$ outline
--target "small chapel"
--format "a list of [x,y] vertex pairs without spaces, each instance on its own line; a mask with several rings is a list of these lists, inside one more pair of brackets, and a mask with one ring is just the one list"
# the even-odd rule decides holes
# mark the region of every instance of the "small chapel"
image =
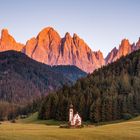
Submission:
[[70,126],[72,126],[77,127],[82,125],[82,119],[78,113],[78,111],[75,115],[73,110],[73,106],[71,103],[69,110],[69,122]]

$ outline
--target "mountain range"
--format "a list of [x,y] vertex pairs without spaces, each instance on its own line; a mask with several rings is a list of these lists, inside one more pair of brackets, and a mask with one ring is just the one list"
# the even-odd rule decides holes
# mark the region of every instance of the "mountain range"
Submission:
[[30,39],[24,44],[19,43],[9,34],[7,29],[3,29],[1,33],[0,46],[0,52],[6,51],[9,50],[13,50],[22,52],[29,56],[31,58],[38,61],[52,66],[53,65],[74,65],[78,67],[84,71],[88,73],[92,73],[95,69],[99,68],[102,66],[115,61],[121,57],[126,55],[140,48],[140,38],[136,44],[130,44],[129,40],[127,39],[123,39],[117,50],[117,48],[113,48],[106,58],[104,58],[102,53],[100,50],[96,52],[91,50],[89,46],[85,43],[83,39],[81,39],[78,35],[74,33],[72,37],[68,32],[67,32],[63,38],[61,38],[59,34],[51,27],[46,27],[48,28],[44,28],[42,31],[41,30],[37,36]]

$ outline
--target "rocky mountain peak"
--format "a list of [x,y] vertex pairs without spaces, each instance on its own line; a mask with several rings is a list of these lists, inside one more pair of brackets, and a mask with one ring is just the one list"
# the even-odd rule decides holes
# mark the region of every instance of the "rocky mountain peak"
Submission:
[[112,62],[116,55],[118,51],[118,50],[115,46],[107,56],[105,59],[105,63],[107,64]]
[[130,53],[131,51],[131,46],[128,39],[123,39],[121,42],[121,44],[119,48],[118,53],[117,55],[119,55],[116,57],[121,58],[119,57],[124,56]]
[[111,50],[111,51],[107,56],[105,60],[106,62],[106,64],[113,62],[120,58],[120,57],[125,56],[130,53],[132,52],[132,48],[131,44],[130,44],[128,39],[123,39],[121,42],[120,46],[119,44],[119,49],[115,48],[117,47],[113,48],[113,50]]
[[[9,34],[8,29],[2,29],[1,34],[1,41],[3,41],[15,42],[15,39]],[[5,43],[6,43],[7,42],[5,42]]]
[[72,38],[69,32],[66,32],[65,37],[64,36],[65,40],[72,40]]
[[140,49],[140,36],[139,39],[136,44],[136,50],[139,49]]
[[79,38],[79,37],[75,32],[73,35],[73,39]]
[[9,34],[8,29],[3,29],[1,32],[0,47],[0,51],[14,50],[18,51],[22,51],[24,45],[21,44],[16,42],[14,38]]
[[129,40],[125,38],[125,40],[124,38],[121,42],[121,46],[126,46],[130,45]]
[[5,37],[5,36],[9,35],[8,30],[9,29],[2,29],[1,33],[1,37]]

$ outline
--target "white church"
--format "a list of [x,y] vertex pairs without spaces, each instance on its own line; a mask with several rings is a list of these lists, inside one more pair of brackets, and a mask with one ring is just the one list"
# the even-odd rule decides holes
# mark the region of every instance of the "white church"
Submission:
[[74,127],[78,126],[76,127],[81,126],[82,122],[82,119],[78,113],[78,111],[75,115],[73,110],[73,106],[71,103],[69,110],[69,122],[70,126],[76,126]]

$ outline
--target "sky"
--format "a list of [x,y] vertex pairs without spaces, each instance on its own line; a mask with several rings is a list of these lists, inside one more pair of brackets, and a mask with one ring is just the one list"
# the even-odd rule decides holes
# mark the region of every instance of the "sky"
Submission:
[[39,32],[44,28],[50,26],[54,28],[60,35],[62,37],[64,37],[65,33],[68,32],[72,35],[75,33],[79,35],[89,46],[93,51],[101,50],[105,57],[110,50],[115,47],[119,48],[118,47],[122,39],[126,38],[130,40],[130,43],[137,42],[140,35],[140,0],[0,0],[0,30],[7,28],[9,32],[17,41],[25,44],[27,40],[32,37],[36,37]]

